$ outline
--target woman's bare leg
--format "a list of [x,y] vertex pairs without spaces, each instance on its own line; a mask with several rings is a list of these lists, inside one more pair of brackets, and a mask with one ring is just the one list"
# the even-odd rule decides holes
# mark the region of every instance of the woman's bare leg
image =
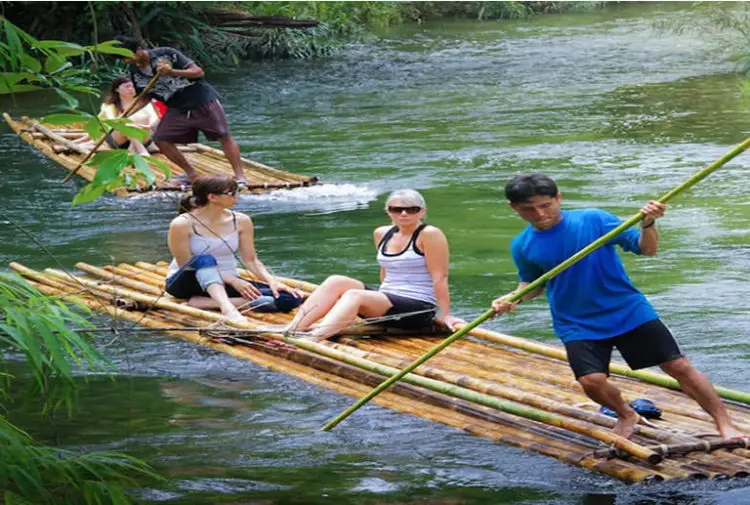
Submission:
[[329,338],[348,326],[360,313],[366,317],[381,317],[393,306],[385,294],[375,291],[370,291],[362,289],[352,289],[345,292],[321,321],[311,332],[314,340],[319,341]]
[[328,277],[317,289],[315,289],[300,308],[294,318],[289,325],[288,329],[295,331],[299,330],[303,331],[309,329],[312,324],[329,312],[344,293],[352,289],[356,289],[363,290],[365,286],[361,281],[347,277],[338,275]]
[[236,308],[233,302],[229,297],[223,284],[215,283],[208,286],[206,290],[210,297],[199,296],[193,297],[189,300],[189,304],[195,308],[208,309],[212,309],[219,308],[224,316],[230,317],[234,320],[240,318],[245,319]]

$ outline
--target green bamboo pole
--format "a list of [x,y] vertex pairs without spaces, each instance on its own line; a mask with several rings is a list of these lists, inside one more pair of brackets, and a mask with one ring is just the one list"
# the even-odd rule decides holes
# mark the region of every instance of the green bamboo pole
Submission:
[[[385,381],[338,416],[322,427],[323,431],[329,431],[351,414],[386,389],[451,344],[465,335],[496,313],[491,307],[478,318],[464,326],[416,360],[409,366]],[[508,302],[516,302],[522,300],[524,296],[532,292],[560,273],[610,241],[624,231],[642,220],[644,215],[638,212],[616,228],[596,240],[526,286],[508,297]],[[748,138],[717,160],[700,170],[687,180],[659,198],[659,202],[666,203],[693,186],[746,150],[750,145],[750,138]]]

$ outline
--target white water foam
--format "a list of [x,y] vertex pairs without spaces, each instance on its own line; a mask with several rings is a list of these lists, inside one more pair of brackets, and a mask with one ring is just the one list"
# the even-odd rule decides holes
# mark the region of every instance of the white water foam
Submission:
[[[362,208],[366,208],[368,203],[376,199],[380,191],[370,186],[353,184],[336,184],[329,183],[312,186],[289,189],[280,189],[261,194],[241,194],[236,208],[241,211],[249,211],[256,213],[303,212],[318,214],[325,214]],[[126,206],[145,200],[158,202],[165,201],[176,204],[184,193],[176,192],[164,192],[157,191],[135,195],[120,202]]]
[[287,190],[277,190],[262,194],[241,195],[239,207],[245,207],[251,203],[254,212],[271,212],[300,211],[318,214],[325,214],[362,208],[366,208],[368,203],[376,199],[379,191],[366,185],[348,184],[322,184],[313,186],[296,188]]

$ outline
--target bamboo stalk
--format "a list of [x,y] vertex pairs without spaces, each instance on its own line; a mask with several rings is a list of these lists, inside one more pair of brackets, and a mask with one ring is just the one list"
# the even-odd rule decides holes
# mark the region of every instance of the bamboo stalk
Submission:
[[[707,441],[688,443],[669,445],[658,445],[650,447],[651,450],[665,456],[669,456],[677,454],[684,454],[695,451],[710,452],[720,449],[746,448],[750,447],[750,439],[746,438],[740,439],[733,439],[713,441]],[[597,457],[609,458],[612,457],[620,457],[623,455],[616,449],[610,448],[593,451],[592,456]]]
[[[570,420],[559,415],[520,405],[516,403],[472,391],[458,386],[448,385],[435,380],[409,374],[404,380],[407,382],[494,408],[509,413],[555,426],[562,427],[571,431],[589,436],[606,443],[611,443],[637,458],[642,459],[653,464],[660,462],[662,457],[652,451],[644,451],[642,447],[609,431],[590,426],[576,420]],[[386,376],[393,374],[395,370],[389,367],[358,358],[325,346],[302,340],[296,340],[295,345],[342,361]]]
[[89,151],[52,131],[39,123],[37,120],[28,120],[31,127],[52,140],[66,147],[71,151],[84,155],[88,154]]

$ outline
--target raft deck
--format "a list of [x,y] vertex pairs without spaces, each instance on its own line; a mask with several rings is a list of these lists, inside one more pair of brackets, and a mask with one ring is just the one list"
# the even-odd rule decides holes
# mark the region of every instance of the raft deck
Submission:
[[[669,383],[667,376],[650,372],[632,372],[623,365],[613,364],[612,382],[621,389],[626,400],[650,398],[663,410],[663,418],[638,424],[631,443],[646,450],[647,456],[633,456],[606,443],[615,420],[598,412],[598,407],[585,396],[569,369],[563,348],[475,328],[469,338],[461,339],[406,377],[411,383],[400,382],[372,400],[379,405],[467,431],[508,445],[520,447],[629,482],[687,479],[742,477],[750,476],[750,452],[747,439],[720,441],[712,419],[682,392],[624,375],[635,375]],[[34,271],[14,262],[10,266],[42,292],[85,305],[91,309],[193,342],[276,371],[281,372],[358,399],[384,380],[384,375],[406,366],[446,336],[435,329],[405,335],[374,326],[355,326],[332,342],[316,343],[289,339],[276,332],[293,314],[248,314],[249,323],[222,323],[220,313],[196,309],[163,293],[167,264],[142,262],[100,268],[78,262],[76,275],[52,269]],[[734,421],[743,432],[750,433],[750,407],[737,401],[724,401]],[[311,283],[281,278],[283,282],[309,294],[316,286]],[[535,413],[534,420],[511,413],[504,407],[510,405]],[[242,270],[242,276],[253,280],[252,275]],[[280,338],[295,346],[280,345]]]
[[[37,120],[23,116],[20,120],[16,120],[6,113],[2,113],[6,122],[20,138],[72,173],[89,152],[72,141],[86,134],[79,125],[74,124],[61,126],[46,125]],[[246,193],[262,193],[277,189],[286,189],[313,185],[318,182],[317,177],[300,175],[276,169],[248,159],[242,158],[244,173],[249,185],[241,192]],[[179,146],[180,150],[199,175],[223,175],[234,176],[234,170],[222,151],[202,144],[195,143]],[[143,182],[139,187],[118,190],[114,193],[122,197],[126,197],[149,192],[180,191],[184,189],[176,186],[167,181],[162,169],[154,164],[149,164],[156,178],[155,183],[149,187]],[[91,183],[96,173],[96,168],[85,164],[75,173]],[[184,171],[160,153],[155,153],[153,157],[169,165],[173,176],[184,175]]]

